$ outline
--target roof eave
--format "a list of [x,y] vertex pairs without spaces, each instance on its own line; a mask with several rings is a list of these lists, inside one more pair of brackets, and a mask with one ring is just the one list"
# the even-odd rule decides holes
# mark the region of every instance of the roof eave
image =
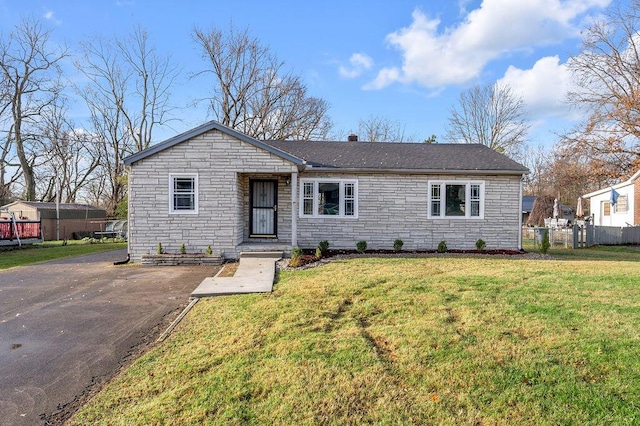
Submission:
[[582,195],[582,198],[589,198],[609,192],[612,189],[617,189],[633,184],[634,181],[640,177],[640,170],[625,181],[608,187]]
[[531,173],[527,170],[480,170],[476,169],[472,170],[433,169],[414,169],[384,168],[350,168],[328,167],[315,167],[307,166],[306,171],[335,172],[356,173],[384,173],[407,174],[433,174],[456,175],[460,174],[483,175],[516,175],[521,176]]
[[219,123],[215,121],[211,121],[193,129],[173,137],[142,151],[127,157],[123,160],[124,164],[128,166],[132,164],[192,138],[196,137],[212,130],[217,130],[270,153],[277,156],[298,166],[303,166],[305,161],[288,153],[264,143]]

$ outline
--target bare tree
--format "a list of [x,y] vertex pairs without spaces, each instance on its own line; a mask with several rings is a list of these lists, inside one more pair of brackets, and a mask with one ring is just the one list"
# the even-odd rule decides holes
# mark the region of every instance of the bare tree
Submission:
[[395,121],[387,117],[371,115],[369,118],[359,121],[358,132],[359,138],[364,141],[377,142],[410,142],[415,140],[415,136],[411,135],[407,136],[405,132],[405,126],[398,121]]
[[154,47],[149,44],[149,36],[147,31],[140,27],[136,27],[128,38],[115,40],[117,51],[121,59],[123,69],[127,70],[130,86],[125,99],[121,107],[126,126],[134,141],[136,152],[149,147],[152,141],[153,129],[157,126],[163,126],[171,120],[170,113],[175,109],[171,102],[171,88],[179,73],[178,67],[169,56],[159,54]]
[[65,48],[52,48],[49,44],[50,30],[44,28],[40,22],[34,19],[24,19],[6,36],[0,36],[0,72],[2,76],[5,104],[0,109],[8,112],[9,120],[8,135],[2,146],[2,159],[4,168],[7,154],[14,148],[24,183],[24,200],[36,200],[36,185],[34,169],[35,156],[30,156],[28,146],[34,138],[30,133],[42,115],[43,111],[59,94],[61,90],[59,79],[61,73],[59,63],[68,54]]
[[59,194],[61,202],[75,203],[79,195],[95,177],[94,171],[98,168],[101,162],[101,155],[97,145],[90,135],[75,129],[72,124],[67,121],[67,110],[63,99],[49,105],[47,113],[43,115],[38,127],[40,134],[35,149],[39,153],[40,163],[36,170],[39,198],[43,201],[54,201]]
[[327,102],[320,98],[309,96],[306,86],[302,83],[300,77],[284,71],[283,62],[279,61],[269,48],[250,36],[248,30],[238,31],[232,27],[225,31],[214,28],[208,31],[196,28],[192,31],[194,40],[201,49],[203,59],[208,62],[208,68],[195,76],[212,75],[212,94],[205,99],[215,119],[221,123],[258,139],[324,139],[332,125],[327,113],[329,107]]
[[615,3],[609,10],[590,25],[583,38],[583,48],[581,53],[568,61],[569,68],[573,74],[577,88],[569,93],[569,101],[575,108],[586,112],[588,119],[565,136],[563,143],[574,150],[583,152],[594,160],[602,161],[603,168],[614,177],[622,177],[630,175],[640,167],[640,1],[632,0],[628,6],[622,7],[620,3]]
[[451,108],[451,115],[448,120],[446,139],[450,142],[459,143],[479,143],[510,156],[516,155],[524,143],[530,125],[524,120],[525,108],[524,100],[513,93],[510,87],[496,84],[481,86],[476,86],[460,94],[458,108]]
[[100,184],[92,185],[92,191],[99,189],[105,192],[97,196],[110,214],[114,213],[117,205],[126,197],[126,181],[124,177],[125,169],[122,161],[125,156],[149,147],[153,137],[153,130],[158,126],[165,125],[173,108],[170,102],[170,88],[178,73],[170,58],[161,56],[149,45],[147,31],[137,27],[129,38],[124,39],[104,40],[98,37],[82,44],[82,56],[76,63],[77,68],[88,78],[89,83],[78,90],[89,108],[91,119],[91,131],[94,141],[99,142],[99,156],[102,161],[97,171],[104,174]]
[[549,188],[546,178],[548,175],[547,171],[552,167],[553,161],[552,153],[543,146],[533,147],[527,146],[522,154],[522,164],[526,166],[530,172],[526,177],[524,184],[524,193],[535,196],[545,194]]

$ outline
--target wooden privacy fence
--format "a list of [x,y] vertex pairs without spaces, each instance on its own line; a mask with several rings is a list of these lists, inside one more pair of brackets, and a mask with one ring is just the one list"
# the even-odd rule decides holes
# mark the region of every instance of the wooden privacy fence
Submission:
[[574,224],[573,233],[573,248],[588,247],[596,245],[640,245],[640,226],[617,227],[613,226],[596,226],[588,225],[582,228]]

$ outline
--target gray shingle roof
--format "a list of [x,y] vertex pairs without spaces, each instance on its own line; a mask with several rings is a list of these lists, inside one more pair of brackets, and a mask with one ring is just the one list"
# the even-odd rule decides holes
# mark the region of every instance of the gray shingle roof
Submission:
[[528,173],[527,168],[505,156],[481,144],[444,144],[398,143],[348,142],[292,141],[265,141],[266,144],[304,160],[313,167],[370,170],[444,171],[471,171]]
[[214,121],[210,121],[124,159],[125,165],[129,165],[209,131],[217,130],[278,156],[285,160],[302,167],[306,164],[318,168],[354,170],[458,173],[465,172],[516,174],[529,173],[527,168],[503,155],[480,144],[440,144],[406,143],[340,142],[318,141],[259,141]]

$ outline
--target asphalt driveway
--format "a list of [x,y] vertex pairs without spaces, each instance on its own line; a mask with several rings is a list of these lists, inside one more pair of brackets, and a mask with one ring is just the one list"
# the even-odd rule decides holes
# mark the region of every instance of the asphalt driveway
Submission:
[[205,277],[214,275],[218,268],[206,267],[170,267],[114,266],[112,262],[126,258],[126,250],[108,252],[0,271],[0,425],[41,425],[60,418],[97,384],[103,382],[115,373],[125,361],[158,336],[188,302],[189,295]]

